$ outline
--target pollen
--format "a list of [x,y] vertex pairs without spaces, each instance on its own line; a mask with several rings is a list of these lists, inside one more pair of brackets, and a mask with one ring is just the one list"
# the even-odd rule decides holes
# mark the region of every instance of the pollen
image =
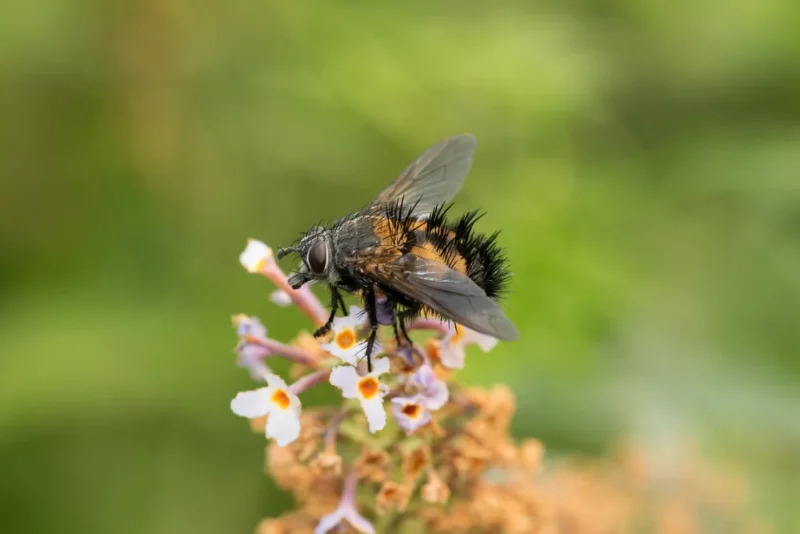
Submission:
[[285,391],[281,389],[277,389],[271,396],[270,400],[281,409],[286,410],[290,406],[291,402],[289,397]]
[[420,414],[421,410],[419,404],[405,404],[402,409],[403,414],[412,419],[416,419]]
[[354,346],[356,339],[355,334],[353,330],[349,328],[345,328],[336,334],[335,342],[340,349],[345,350],[352,348]]
[[379,383],[376,378],[371,376],[367,376],[360,380],[358,384],[358,389],[361,394],[363,398],[368,400],[374,397],[378,393],[379,389]]

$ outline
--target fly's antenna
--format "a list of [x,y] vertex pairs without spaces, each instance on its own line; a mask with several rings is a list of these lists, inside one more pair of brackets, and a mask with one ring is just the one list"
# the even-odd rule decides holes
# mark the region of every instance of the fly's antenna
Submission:
[[280,248],[278,251],[276,256],[278,260],[280,260],[286,256],[288,254],[292,252],[298,252],[298,249],[294,247],[289,247],[285,248]]

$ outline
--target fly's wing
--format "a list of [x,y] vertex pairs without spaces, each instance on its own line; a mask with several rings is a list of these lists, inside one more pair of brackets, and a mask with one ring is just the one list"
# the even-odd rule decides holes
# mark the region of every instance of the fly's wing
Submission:
[[465,275],[451,269],[444,263],[425,259],[413,254],[404,254],[387,263],[377,262],[365,268],[368,275],[376,281],[419,301],[444,316],[475,331],[503,340],[514,340],[518,338],[518,332],[494,300],[487,296],[484,291]]
[[386,188],[376,198],[372,205],[387,204],[400,201],[406,206],[415,206],[410,214],[420,219],[426,218],[436,206],[449,202],[459,191],[471,166],[473,156],[477,146],[477,138],[468,134],[462,134],[444,139],[431,147],[414,161]]

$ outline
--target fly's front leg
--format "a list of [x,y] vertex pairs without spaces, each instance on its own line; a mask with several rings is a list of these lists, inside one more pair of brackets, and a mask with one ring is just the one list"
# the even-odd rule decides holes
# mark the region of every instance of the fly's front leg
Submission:
[[337,311],[340,305],[344,314],[345,311],[344,302],[339,292],[335,287],[331,286],[331,313],[326,323],[320,327],[313,333],[314,337],[319,337],[325,334],[330,330]]
[[369,286],[365,292],[365,308],[366,308],[371,331],[367,341],[366,355],[368,366],[368,372],[372,372],[372,366],[371,357],[377,335],[378,322],[374,288],[373,286]]

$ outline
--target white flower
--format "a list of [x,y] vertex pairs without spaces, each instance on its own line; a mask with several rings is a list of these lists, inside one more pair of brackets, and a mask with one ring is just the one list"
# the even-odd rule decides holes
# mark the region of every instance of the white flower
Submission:
[[443,366],[450,368],[457,368],[459,369],[464,367],[465,354],[464,347],[470,343],[477,343],[484,352],[488,352],[499,342],[496,338],[476,332],[461,325],[450,325],[448,334],[441,341],[439,345],[439,357]]
[[264,269],[267,263],[272,257],[272,251],[267,245],[260,241],[252,239],[248,239],[247,245],[245,249],[240,255],[239,260],[243,267],[250,273],[257,273]]
[[390,365],[388,358],[380,358],[373,361],[373,371],[363,376],[359,376],[355,368],[350,366],[339,366],[333,369],[330,376],[330,383],[341,389],[345,398],[357,398],[360,402],[368,420],[370,433],[374,433],[382,429],[386,422],[386,414],[383,403],[384,386],[378,381],[378,376],[389,371]]
[[296,440],[300,431],[300,421],[301,403],[298,397],[290,392],[286,384],[279,376],[267,373],[264,377],[268,383],[268,387],[239,393],[231,402],[231,409],[235,414],[243,417],[254,418],[269,414],[266,426],[266,437],[275,439],[278,445],[282,447]]
[[280,307],[287,307],[292,304],[292,300],[290,295],[284,290],[279,289],[274,291],[270,294],[270,300],[275,304]]
[[[357,330],[366,321],[362,310],[355,306],[351,306],[349,315],[345,317],[339,317],[334,319],[332,326],[333,338],[330,343],[320,345],[322,348],[347,363],[354,366],[358,364],[358,357],[365,349],[366,345],[357,342]],[[382,349],[379,343],[376,342],[373,348],[372,356],[380,353]]]

